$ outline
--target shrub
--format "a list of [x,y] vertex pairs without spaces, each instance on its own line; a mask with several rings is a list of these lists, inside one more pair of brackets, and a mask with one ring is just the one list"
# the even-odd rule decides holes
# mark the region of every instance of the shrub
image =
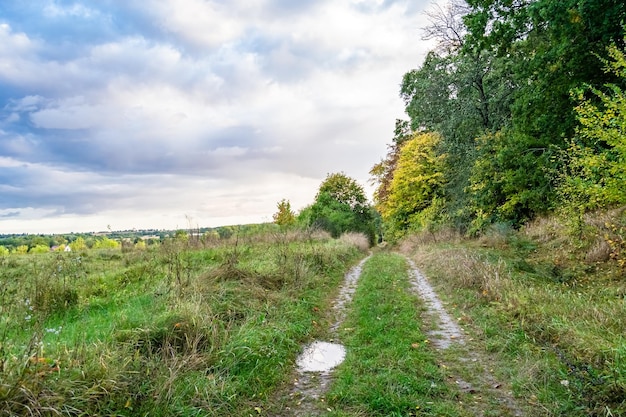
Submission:
[[32,254],[39,253],[46,253],[50,252],[50,248],[48,246],[44,245],[36,245],[29,250],[29,253],[34,253]]
[[340,241],[344,242],[357,247],[362,251],[368,251],[370,247],[368,237],[361,233],[348,232],[350,233],[345,233],[340,236]]

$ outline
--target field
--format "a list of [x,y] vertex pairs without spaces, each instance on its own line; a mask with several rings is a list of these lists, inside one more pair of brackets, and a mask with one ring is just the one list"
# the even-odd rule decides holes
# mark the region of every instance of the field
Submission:
[[[626,315],[624,269],[600,237],[581,246],[555,219],[541,219],[519,231],[497,226],[478,239],[466,239],[449,232],[415,234],[390,250],[377,247],[363,265],[358,285],[338,327],[335,307],[345,273],[368,254],[366,239],[355,235],[334,239],[325,234],[281,231],[243,234],[202,244],[177,237],[147,248],[128,247],[2,256],[0,260],[0,416],[90,416],[228,416],[493,416],[626,416],[626,347],[624,319]],[[346,346],[346,360],[333,372],[331,384],[304,408],[294,389],[296,356],[313,340],[330,340]],[[436,324],[429,306],[412,290],[409,258],[427,275],[453,319],[462,329],[461,340],[443,348],[434,342]]]
[[356,245],[324,236],[277,232],[247,237],[241,236],[207,247],[195,247],[185,240],[172,239],[150,250],[91,249],[82,252],[12,255],[2,257],[0,304],[0,415],[248,415],[265,406],[269,395],[288,379],[301,344],[324,333],[326,304],[349,266],[364,254]]

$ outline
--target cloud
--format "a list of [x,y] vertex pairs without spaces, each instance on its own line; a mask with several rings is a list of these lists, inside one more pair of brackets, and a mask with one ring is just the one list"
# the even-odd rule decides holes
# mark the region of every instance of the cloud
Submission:
[[80,227],[92,231],[112,222],[156,227],[177,225],[183,213],[213,225],[238,219],[270,221],[277,200],[288,198],[296,208],[310,203],[326,173],[344,171],[365,186],[370,166],[384,156],[396,119],[404,111],[397,92],[403,73],[416,66],[430,45],[420,43],[418,29],[424,21],[418,12],[428,4],[403,0],[286,1],[278,0],[220,2],[203,0],[134,0],[126,2],[102,2],[38,0],[3,4],[0,22],[0,191],[0,229],[19,232]]

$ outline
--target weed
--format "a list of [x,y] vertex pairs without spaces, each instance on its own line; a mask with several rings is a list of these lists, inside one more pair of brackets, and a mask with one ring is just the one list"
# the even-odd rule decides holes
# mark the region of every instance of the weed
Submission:
[[320,318],[311,306],[323,307],[347,268],[361,254],[353,245],[308,234],[291,234],[277,239],[274,229],[262,236],[241,235],[206,246],[175,239],[166,242],[157,249],[135,250],[103,249],[67,254],[10,255],[1,259],[0,278],[0,415],[247,415],[255,412],[252,405],[257,400],[266,401],[272,392],[285,383],[300,345],[322,331],[312,323]]
[[621,224],[621,217],[608,218],[609,214],[601,214],[594,222],[588,221],[585,231],[593,239],[582,243],[566,233],[567,227],[554,219],[540,219],[517,232],[497,240],[467,240],[459,244],[416,246],[405,248],[438,286],[441,292],[458,310],[458,316],[468,316],[467,326],[472,327],[488,351],[502,356],[517,394],[525,398],[533,398],[548,411],[546,415],[605,416],[608,410],[614,415],[625,414],[626,381],[623,374],[623,319],[626,315],[626,306],[623,301],[623,286],[621,266],[614,260],[606,257],[607,249],[599,232],[605,223]]
[[345,233],[341,235],[339,239],[357,247],[364,252],[368,251],[370,246],[368,238],[365,234],[352,232],[348,232],[350,233]]

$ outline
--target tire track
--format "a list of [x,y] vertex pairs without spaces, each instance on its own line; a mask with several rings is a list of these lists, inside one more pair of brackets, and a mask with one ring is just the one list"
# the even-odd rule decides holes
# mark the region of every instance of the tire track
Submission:
[[332,311],[335,321],[329,328],[331,338],[329,342],[315,341],[304,348],[302,355],[298,358],[297,367],[298,376],[294,383],[289,396],[294,405],[286,408],[284,415],[299,416],[315,416],[326,412],[323,396],[332,380],[333,368],[343,361],[343,355],[338,362],[338,349],[343,347],[337,343],[338,331],[341,324],[345,319],[347,306],[351,302],[353,295],[356,290],[363,266],[371,256],[367,256],[347,272],[337,297],[333,304]]
[[[503,384],[498,381],[485,365],[490,362],[484,353],[467,346],[464,332],[453,318],[449,315],[437,294],[425,276],[421,273],[412,260],[406,257],[409,268],[409,277],[412,288],[423,300],[428,310],[424,314],[427,319],[424,323],[435,322],[435,327],[425,329],[431,345],[440,352],[446,351],[453,347],[458,347],[453,359],[448,359],[446,365],[441,361],[442,366],[446,368],[460,391],[468,395],[473,401],[471,408],[473,415],[484,416],[487,411],[491,415],[491,410],[486,410],[488,399],[494,399],[505,412],[502,416],[519,417],[526,415],[510,391],[502,389]],[[465,375],[471,366],[474,371],[474,384],[465,381],[458,375],[462,370]],[[445,355],[447,359],[451,355]]]

